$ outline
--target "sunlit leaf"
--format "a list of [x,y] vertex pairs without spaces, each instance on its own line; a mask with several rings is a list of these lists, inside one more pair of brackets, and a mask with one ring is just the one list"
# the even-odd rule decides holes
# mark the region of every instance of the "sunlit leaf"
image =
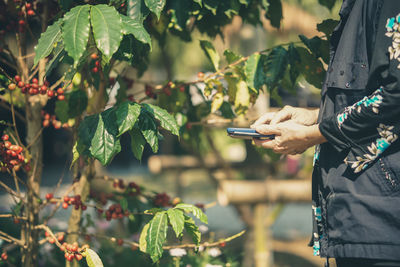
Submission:
[[86,48],[89,36],[90,25],[89,20],[89,15],[90,5],[80,5],[73,8],[67,13],[65,15],[63,19],[62,33],[65,50],[67,51],[68,55],[74,59],[74,65],[77,65]]
[[201,40],[200,43],[201,48],[202,48],[206,55],[209,59],[213,65],[215,70],[217,71],[219,67],[219,63],[220,59],[219,55],[216,51],[214,47],[210,42],[205,40]]
[[132,129],[139,118],[141,107],[139,104],[127,101],[122,103],[122,104],[118,106],[115,112],[116,116],[116,121],[118,128],[118,136],[120,136],[127,131]]
[[89,248],[88,248],[84,251],[87,253],[86,257],[86,261],[89,267],[103,267],[103,264],[99,256],[96,252]]
[[179,136],[179,127],[176,122],[176,121],[172,115],[167,112],[168,111],[155,105],[149,104],[143,104],[143,107],[157,119],[160,123],[161,127],[169,131],[173,134]]
[[203,223],[208,223],[208,221],[207,217],[200,208],[190,204],[181,203],[177,205],[176,204],[175,208],[185,210],[183,211],[191,213],[196,217]]
[[166,239],[168,226],[167,219],[167,215],[166,211],[162,212],[156,213],[152,220],[149,222],[149,226],[146,238],[147,244],[146,251],[150,256],[153,261],[154,262],[158,261],[161,257],[163,252],[163,248],[162,247]]
[[174,209],[169,209],[167,212],[169,221],[175,233],[177,238],[181,235],[184,228],[184,224],[185,220],[184,218],[184,214],[182,210],[173,208]]
[[149,10],[155,14],[159,20],[161,12],[164,8],[166,1],[167,0],[144,0],[144,1],[146,5],[149,9]]
[[59,41],[61,41],[62,36],[61,29],[61,21],[59,20],[52,25],[47,28],[45,32],[41,34],[40,38],[36,47],[35,48],[34,66],[36,66],[40,59],[47,57],[51,52]]
[[90,16],[91,14],[91,22],[93,33],[97,48],[101,51],[105,60],[109,61],[114,53],[117,51],[119,46],[122,39],[122,20],[119,14],[114,7],[106,5],[100,4],[102,5],[95,5],[91,7]]

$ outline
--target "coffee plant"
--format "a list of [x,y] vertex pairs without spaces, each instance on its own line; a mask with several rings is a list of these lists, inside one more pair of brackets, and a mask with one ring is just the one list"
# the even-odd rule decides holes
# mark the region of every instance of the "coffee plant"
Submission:
[[[0,5],[0,67],[1,107],[10,113],[9,119],[1,122],[3,134],[0,144],[0,171],[11,178],[12,183],[0,181],[1,188],[9,194],[15,204],[8,214],[2,214],[0,219],[9,218],[20,226],[21,232],[16,236],[0,230],[0,238],[9,244],[2,246],[1,262],[9,262],[9,254],[18,254],[20,249],[22,266],[37,266],[39,246],[48,242],[58,247],[69,265],[85,258],[89,266],[103,266],[99,256],[90,246],[91,238],[104,238],[120,246],[128,246],[148,254],[153,262],[159,261],[165,249],[222,246],[233,238],[228,238],[214,242],[201,243],[201,234],[194,218],[207,224],[203,207],[184,203],[179,199],[172,199],[164,193],[156,193],[136,184],[113,179],[95,172],[95,162],[107,166],[121,150],[121,138],[129,135],[134,156],[140,161],[147,144],[155,154],[164,134],[172,134],[191,147],[198,146],[204,118],[213,113],[229,119],[245,114],[249,107],[254,104],[261,90],[268,90],[273,98],[280,102],[278,88],[284,88],[293,91],[297,82],[304,80],[317,88],[321,87],[329,57],[328,49],[329,37],[338,21],[326,20],[317,25],[320,36],[309,38],[299,35],[299,41],[275,46],[245,56],[230,50],[220,55],[208,39],[222,34],[223,27],[230,24],[235,16],[240,16],[245,24],[261,25],[262,15],[275,27],[279,29],[282,18],[282,2],[278,0],[107,0],[100,1],[44,0],[1,0]],[[197,42],[209,60],[211,69],[197,74],[197,79],[185,81],[170,79],[161,84],[140,81],[141,77],[151,63],[149,56],[155,43],[160,47],[166,47],[170,34],[187,42]],[[40,187],[43,168],[43,131],[49,127],[69,132],[73,139],[70,166],[74,181],[66,192],[41,192]],[[147,216],[141,225],[140,240],[136,241],[87,233],[83,224],[83,215],[87,209],[96,209],[100,220],[134,220],[136,216]],[[49,219],[60,209],[72,209],[67,229],[58,232],[48,226]],[[184,234],[190,236],[194,243],[166,244],[168,228],[173,231],[177,239],[181,240]],[[99,180],[105,181],[114,193],[91,191],[91,184]],[[318,0],[320,4],[332,9],[335,0]],[[192,102],[193,88],[202,99],[200,105]],[[53,210],[47,217],[39,216],[47,206]],[[136,78],[125,75],[127,69],[136,69]],[[134,87],[143,89],[134,95],[127,92]],[[195,40],[195,33],[202,34],[202,40]]]

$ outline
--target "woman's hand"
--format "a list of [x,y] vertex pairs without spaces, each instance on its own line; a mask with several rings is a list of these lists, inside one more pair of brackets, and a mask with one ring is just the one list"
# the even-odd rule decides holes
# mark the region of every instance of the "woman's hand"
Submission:
[[299,108],[290,106],[286,106],[278,112],[271,112],[267,113],[262,116],[251,125],[251,128],[254,128],[259,125],[266,124],[274,125],[286,121],[291,120],[299,124],[307,126],[313,125],[317,123],[319,109],[315,109],[311,110],[312,109]]
[[319,130],[318,125],[306,126],[291,120],[287,121],[273,125],[262,124],[255,127],[256,131],[262,134],[270,135],[271,134],[275,135],[275,139],[269,140],[265,140],[253,139],[256,145],[260,146],[264,148],[271,149],[276,153],[283,154],[300,154],[310,147],[327,141],[322,135]]

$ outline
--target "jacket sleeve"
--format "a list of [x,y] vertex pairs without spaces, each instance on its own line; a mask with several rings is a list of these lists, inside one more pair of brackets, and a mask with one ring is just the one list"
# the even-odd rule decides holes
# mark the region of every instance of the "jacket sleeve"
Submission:
[[382,8],[377,29],[376,40],[372,56],[368,86],[378,81],[380,85],[373,93],[352,105],[347,107],[330,117],[325,118],[320,122],[319,127],[320,131],[332,146],[343,153],[347,153],[345,160],[344,160],[355,173],[359,172],[366,168],[372,163],[389,147],[397,140],[400,132],[400,9],[399,4],[394,1],[387,1]]

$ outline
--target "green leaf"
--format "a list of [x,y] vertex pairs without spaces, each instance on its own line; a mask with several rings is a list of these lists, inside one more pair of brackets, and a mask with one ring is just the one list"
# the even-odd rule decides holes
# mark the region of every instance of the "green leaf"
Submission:
[[63,19],[62,33],[65,50],[67,51],[68,55],[74,59],[74,66],[77,65],[86,48],[88,40],[90,27],[89,19],[89,15],[90,5],[80,5],[73,8],[67,13],[65,15]]
[[131,137],[131,149],[136,159],[141,160],[144,149],[146,142],[146,141],[141,133],[139,129],[134,128],[133,130],[129,132]]
[[307,82],[311,84],[317,88],[321,88],[325,75],[325,70],[321,61],[319,60],[306,49],[302,47],[296,47],[297,52],[300,56],[301,61],[296,65],[299,70],[306,80]]
[[243,57],[239,55],[238,55],[232,51],[228,49],[224,51],[224,56],[225,56],[228,63],[229,64],[231,64],[237,61]]
[[328,19],[321,22],[322,23],[317,24],[317,29],[318,31],[323,33],[329,38],[335,28],[338,24],[339,22],[338,20]]
[[196,245],[199,245],[201,240],[201,233],[199,230],[198,226],[197,226],[192,218],[186,215],[184,215],[185,219],[184,228],[186,231],[191,237],[193,241]]
[[150,12],[148,8],[146,6],[144,2],[144,0],[128,0],[127,3],[127,15],[132,19],[142,24],[143,24],[143,22],[149,14]]
[[116,119],[115,112],[110,109],[105,111],[100,114],[97,126],[89,148],[92,156],[100,161],[104,165],[108,165],[116,154],[120,152],[121,148],[120,142],[117,138],[118,130],[116,123]]
[[318,3],[326,7],[330,10],[332,9],[335,4],[336,0],[317,0],[320,2]]
[[202,7],[202,0],[194,0],[192,1],[198,4]]
[[164,8],[166,1],[167,0],[144,0],[144,1],[146,5],[149,9],[149,10],[155,14],[159,20],[161,12]]
[[151,259],[155,262],[159,260],[162,256],[163,250],[162,246],[166,239],[168,226],[167,219],[167,214],[165,211],[163,212],[156,213],[152,220],[149,222],[149,226],[146,239],[147,243],[146,252],[150,254]]
[[243,81],[239,81],[237,85],[236,95],[235,96],[235,100],[234,104],[236,113],[238,114],[242,114],[247,111],[248,108],[250,104],[250,95],[247,84]]
[[78,134],[78,144],[82,144],[83,146],[87,147],[87,151],[88,155],[97,159],[104,165],[109,164],[112,159],[121,149],[120,140],[116,137],[118,133],[118,128],[116,122],[116,118],[115,113],[112,109],[108,109],[100,114],[96,114],[85,118],[82,122],[79,127]]
[[62,36],[61,31],[61,21],[59,20],[52,25],[47,28],[45,32],[41,34],[40,38],[36,47],[35,48],[34,67],[38,64],[39,60],[46,57],[50,55],[51,52],[54,48],[56,44],[60,41]]
[[124,198],[121,198],[119,202],[123,211],[126,211],[128,208],[128,203],[127,199],[123,197]]
[[211,105],[211,113],[213,113],[217,111],[221,106],[223,104],[224,96],[222,92],[217,92],[213,97]]
[[67,52],[64,50],[64,46],[61,42],[57,44],[53,52],[53,56],[51,60],[46,64],[46,77],[50,76],[53,70],[63,61],[64,57],[68,57]]
[[184,223],[185,219],[184,218],[184,214],[182,210],[176,209],[175,208],[167,210],[169,221],[175,233],[177,238],[181,235],[184,228]]
[[111,59],[112,55],[116,52],[122,39],[122,22],[121,18],[119,14],[115,9],[116,8],[106,5],[102,4],[100,5],[96,5],[91,7],[91,22],[93,33],[97,48],[102,52],[104,58],[107,62]]
[[[88,104],[88,98],[86,93],[82,90],[77,89],[79,90],[74,90],[68,94],[68,100],[67,98],[68,106],[68,112],[69,118],[74,118],[80,115],[85,111]],[[61,101],[56,101],[59,102]]]
[[265,83],[267,86],[267,90],[271,90],[276,86],[278,82],[284,75],[285,71],[287,67],[288,59],[288,53],[286,49],[280,46],[275,48],[274,48],[268,56],[265,61],[265,66],[266,70],[265,73]]
[[246,81],[249,87],[257,92],[261,89],[262,86],[265,82],[264,65],[263,67],[264,63],[265,56],[258,53],[256,53],[251,55],[245,64],[245,69]]
[[219,68],[219,63],[220,59],[219,55],[216,51],[213,45],[208,41],[204,40],[200,40],[200,45],[206,55],[209,59],[213,65],[216,72]]
[[150,48],[151,49],[152,49],[151,38],[149,34],[145,29],[142,24],[126,16],[122,15],[120,15],[122,20],[123,33],[126,34],[131,34],[138,40],[143,43],[149,44]]
[[184,203],[181,203],[177,205],[176,204],[175,208],[185,210],[183,211],[191,213],[196,217],[203,223],[208,223],[208,219],[201,209],[193,205]]
[[126,101],[117,107],[115,114],[116,114],[116,122],[118,126],[118,136],[120,136],[127,131],[132,129],[139,117],[140,113],[141,107],[139,104],[131,102]]
[[283,19],[282,10],[282,5],[281,0],[268,0],[269,5],[268,8],[268,9],[265,15],[266,18],[269,19],[272,26],[279,29],[280,28],[281,20]]
[[179,136],[179,127],[174,118],[174,117],[165,110],[160,107],[150,104],[143,104],[143,107],[150,113],[158,120],[160,121],[160,123],[161,127],[169,131],[173,134],[177,136]]
[[147,251],[147,240],[148,230],[150,225],[148,222],[143,228],[141,234],[140,233],[139,244],[139,250],[146,254]]
[[87,253],[86,258],[87,263],[89,267],[103,267],[103,264],[100,258],[96,252],[89,248],[88,248],[84,251]]
[[63,123],[67,122],[69,118],[68,111],[69,110],[68,106],[68,102],[66,101],[56,101],[55,112],[56,117]]
[[143,136],[152,149],[152,150],[155,154],[158,150],[158,137],[157,132],[158,134],[157,126],[154,120],[154,117],[147,111],[141,113],[139,117],[139,128]]
[[297,79],[300,73],[300,72],[297,67],[297,64],[301,62],[300,56],[293,44],[290,44],[288,48],[288,58],[290,66],[289,76],[291,81],[292,85],[295,85]]

